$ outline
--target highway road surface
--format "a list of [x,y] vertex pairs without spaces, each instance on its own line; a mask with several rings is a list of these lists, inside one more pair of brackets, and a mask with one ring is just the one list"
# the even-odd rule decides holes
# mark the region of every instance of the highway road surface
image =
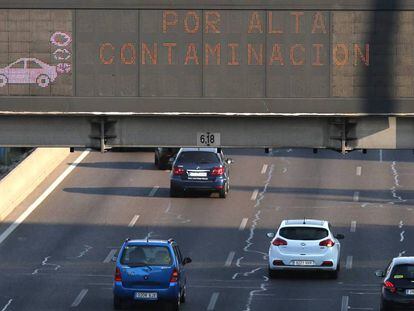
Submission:
[[[322,151],[314,155],[311,150],[283,149],[266,154],[261,150],[226,150],[236,162],[231,168],[231,189],[228,198],[206,197],[169,198],[169,172],[156,170],[153,165],[153,152],[90,152],[70,174],[3,240],[0,245],[0,311],[95,310],[112,310],[112,284],[114,265],[110,260],[126,237],[137,238],[175,238],[181,246],[184,255],[192,257],[193,263],[188,266],[189,279],[188,300],[182,310],[262,311],[267,310],[289,311],[378,310],[381,280],[373,274],[376,269],[384,268],[390,259],[400,254],[414,255],[414,192],[414,157],[411,151],[370,151],[366,154],[356,152],[343,156],[332,151]],[[271,281],[267,277],[267,254],[269,243],[266,233],[274,230],[282,219],[305,218],[328,219],[335,228],[334,232],[343,234],[340,277],[335,281],[318,274],[292,274]],[[5,232],[19,217],[81,153],[75,151],[0,227],[0,234]]]

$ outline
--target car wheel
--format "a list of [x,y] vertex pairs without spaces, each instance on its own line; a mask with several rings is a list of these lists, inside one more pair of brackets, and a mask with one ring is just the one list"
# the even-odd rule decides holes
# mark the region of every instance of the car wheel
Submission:
[[273,270],[269,268],[268,271],[268,275],[269,279],[273,279],[278,277],[279,273],[279,271]]
[[330,271],[329,273],[329,277],[332,279],[336,279],[338,278],[339,270],[337,269],[338,270]]
[[220,198],[226,198],[228,193],[229,187],[227,182],[224,187],[222,187],[224,188],[220,190],[219,193]]
[[179,311],[180,309],[180,299],[177,299],[177,301],[170,302],[166,304],[166,310],[171,311]]
[[50,78],[46,75],[42,74],[43,75],[38,76],[36,80],[36,82],[39,86],[44,88],[48,86],[49,86],[50,82]]
[[180,301],[181,303],[185,303],[186,301],[186,288],[184,285],[183,291],[180,297]]
[[392,311],[392,308],[388,307],[390,306],[385,305],[383,301],[381,299],[380,310],[381,311]]
[[8,81],[7,77],[4,75],[0,75],[0,87],[3,87],[7,85]]
[[180,191],[176,188],[172,187],[170,187],[170,197],[178,197],[182,196],[182,191]]
[[114,296],[113,301],[113,308],[116,310],[121,310],[123,307],[123,301],[120,297],[116,296]]

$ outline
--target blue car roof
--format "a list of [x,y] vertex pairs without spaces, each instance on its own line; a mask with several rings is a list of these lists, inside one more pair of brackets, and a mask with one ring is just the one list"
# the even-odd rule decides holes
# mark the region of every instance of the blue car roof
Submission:
[[133,240],[129,240],[127,243],[127,245],[140,245],[159,246],[167,246],[171,244],[168,241],[164,240],[155,240],[139,239],[135,239]]

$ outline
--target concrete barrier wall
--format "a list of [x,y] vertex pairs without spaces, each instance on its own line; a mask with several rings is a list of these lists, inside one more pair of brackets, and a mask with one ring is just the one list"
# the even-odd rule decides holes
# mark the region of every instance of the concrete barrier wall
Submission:
[[33,152],[14,169],[0,181],[0,222],[29,195],[70,153],[70,148],[38,148]]

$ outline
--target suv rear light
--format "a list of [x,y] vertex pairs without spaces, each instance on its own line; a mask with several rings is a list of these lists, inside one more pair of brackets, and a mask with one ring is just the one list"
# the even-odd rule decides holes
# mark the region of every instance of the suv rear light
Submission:
[[224,167],[214,167],[211,172],[211,175],[214,176],[220,176],[224,174]]
[[185,170],[181,167],[174,167],[173,170],[173,175],[183,175],[185,172]]
[[283,246],[288,244],[287,241],[284,240],[280,238],[275,239],[272,243],[275,246]]
[[333,247],[335,244],[335,242],[330,239],[326,239],[326,240],[320,242],[319,245],[322,246],[329,247]]
[[393,283],[389,281],[385,281],[384,284],[384,288],[388,290],[392,293],[395,293],[396,292],[396,288],[394,284]]
[[282,260],[274,260],[273,263],[274,266],[284,266],[284,264]]
[[175,269],[174,269],[171,275],[170,282],[170,283],[174,283],[178,282],[179,278],[179,272]]
[[333,266],[333,262],[331,261],[324,261],[322,264],[322,266],[327,267],[332,267]]
[[115,272],[115,276],[114,280],[117,282],[122,282],[122,276],[119,268],[117,267]]

